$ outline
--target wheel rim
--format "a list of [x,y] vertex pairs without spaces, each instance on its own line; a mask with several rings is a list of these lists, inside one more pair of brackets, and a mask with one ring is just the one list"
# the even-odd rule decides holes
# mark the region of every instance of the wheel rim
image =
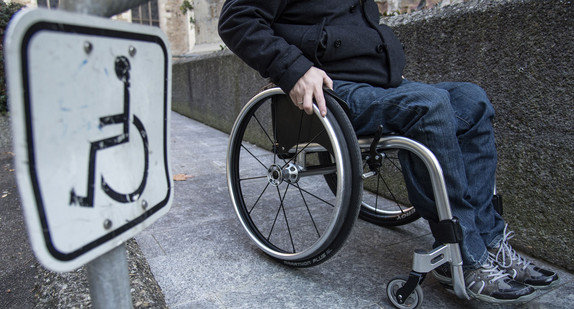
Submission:
[[[302,155],[306,149],[313,147],[325,150],[311,141],[296,145],[291,149],[277,149],[275,120],[266,118],[274,107],[269,97],[283,93],[274,89],[261,93],[248,103],[238,117],[231,134],[228,158],[228,184],[234,208],[249,236],[263,251],[273,257],[287,261],[297,261],[311,257],[329,245],[342,223],[339,214],[345,200],[340,198],[348,185],[344,182],[345,172],[339,164],[335,164],[338,185],[335,194],[320,187],[327,186],[322,179],[324,173],[311,174],[307,165],[301,165],[301,161],[312,159],[313,154]],[[331,154],[337,158],[336,162],[343,160],[340,144],[337,140],[329,118],[318,117],[320,111],[315,107],[315,114],[325,128],[324,132],[331,144]],[[253,142],[255,135],[259,135],[261,141]]]

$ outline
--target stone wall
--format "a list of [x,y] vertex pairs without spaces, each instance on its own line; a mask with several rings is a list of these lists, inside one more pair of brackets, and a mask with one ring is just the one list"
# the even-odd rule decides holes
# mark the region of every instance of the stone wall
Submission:
[[172,95],[172,109],[191,118],[195,119],[225,132],[230,132],[235,119],[244,104],[262,88],[267,82],[256,72],[246,65],[230,52],[227,50],[199,56],[195,56],[174,62],[172,73],[173,78]]
[[160,0],[158,3],[160,22],[160,27],[167,35],[173,56],[189,52],[195,43],[194,38],[191,32],[193,29],[190,19],[192,12],[185,14],[180,10],[181,0]]
[[[432,83],[447,80],[467,81],[479,84],[488,92],[497,111],[495,126],[499,154],[498,189],[504,196],[505,218],[516,232],[515,246],[532,255],[549,261],[569,270],[574,270],[574,256],[569,254],[574,246],[574,160],[571,155],[574,151],[574,117],[572,111],[574,95],[574,0],[537,1],[533,0],[506,0],[484,1],[472,0],[439,10],[435,9],[390,18],[382,21],[391,25],[404,43],[408,61],[405,76],[410,79]],[[173,109],[228,133],[240,108],[267,82],[229,52],[220,52],[213,55],[188,59],[174,64]]]
[[418,12],[385,20],[396,32],[404,43],[408,61],[405,77],[431,83],[447,80],[470,81],[481,85],[489,94],[497,112],[495,121],[496,137],[499,152],[498,189],[504,195],[505,217],[518,236],[514,240],[517,247],[569,269],[574,270],[574,257],[568,253],[574,245],[574,160],[572,155],[574,148],[574,117],[572,110],[574,97],[574,1],[532,1],[500,1],[474,1],[430,12]]

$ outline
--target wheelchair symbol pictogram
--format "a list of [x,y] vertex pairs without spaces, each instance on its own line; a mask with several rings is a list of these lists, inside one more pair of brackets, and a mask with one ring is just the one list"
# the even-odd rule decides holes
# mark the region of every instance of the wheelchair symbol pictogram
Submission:
[[141,120],[135,115],[133,115],[133,120],[130,124],[130,95],[129,91],[130,83],[130,63],[127,57],[123,56],[118,56],[115,60],[115,70],[117,78],[124,84],[123,107],[123,113],[102,117],[98,120],[100,128],[113,125],[123,125],[122,134],[91,142],[89,155],[88,174],[86,196],[81,196],[77,194],[74,188],[71,189],[70,196],[70,205],[77,205],[85,207],[94,207],[94,203],[96,186],[96,157],[99,151],[103,151],[110,148],[131,142],[130,126],[133,125],[139,134],[143,144],[144,160],[144,168],[141,181],[136,189],[132,192],[125,193],[114,190],[106,181],[103,175],[100,176],[101,180],[100,188],[107,196],[120,203],[130,203],[138,200],[145,188],[148,176],[149,162],[149,147],[147,134],[144,126]]

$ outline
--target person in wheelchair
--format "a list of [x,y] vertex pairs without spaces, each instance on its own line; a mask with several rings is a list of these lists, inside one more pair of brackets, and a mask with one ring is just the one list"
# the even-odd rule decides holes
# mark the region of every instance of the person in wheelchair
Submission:
[[[453,215],[458,218],[463,232],[463,238],[460,245],[467,293],[473,297],[490,302],[524,301],[532,298],[536,289],[553,287],[559,280],[556,272],[538,267],[514,250],[508,240],[514,236],[492,203],[497,158],[492,122],[494,110],[484,90],[475,84],[459,82],[447,82],[430,85],[405,79],[402,74],[406,63],[402,45],[389,27],[379,24],[379,12],[374,0],[317,0],[313,1],[293,0],[272,1],[256,0],[227,0],[223,6],[219,22],[219,34],[230,50],[264,77],[268,77],[284,91],[299,108],[311,115],[315,101],[323,117],[327,113],[322,87],[330,88],[347,103],[351,111],[351,121],[357,135],[374,134],[381,124],[386,132],[393,132],[419,141],[433,152],[442,166]],[[401,157],[409,198],[419,214],[433,226],[438,220],[428,173],[419,158],[406,154]],[[440,267],[432,271],[436,278],[444,284],[451,284],[449,267]]]

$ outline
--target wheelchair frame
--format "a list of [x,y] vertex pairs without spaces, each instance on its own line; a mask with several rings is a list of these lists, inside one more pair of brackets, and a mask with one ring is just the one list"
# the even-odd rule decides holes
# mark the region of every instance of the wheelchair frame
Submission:
[[[230,136],[227,164],[228,187],[235,210],[249,236],[266,254],[290,266],[301,267],[311,266],[324,262],[339,249],[349,233],[361,207],[363,179],[378,174],[373,170],[364,174],[360,166],[363,160],[370,159],[376,152],[399,149],[411,152],[422,160],[429,171],[439,219],[443,229],[449,230],[450,235],[441,240],[445,243],[429,252],[414,250],[412,270],[408,278],[394,278],[387,285],[387,294],[394,306],[401,308],[416,308],[422,303],[423,295],[420,286],[427,273],[447,262],[451,265],[454,293],[461,298],[468,298],[465,288],[459,244],[461,239],[459,226],[451,211],[441,166],[432,152],[422,144],[406,137],[391,135],[357,139],[346,113],[346,104],[329,91],[324,91],[329,113],[325,118],[321,117],[318,108],[314,105],[314,112],[309,121],[301,119],[295,142],[291,137],[296,119],[292,115],[303,114],[278,87],[260,92],[248,102],[238,116]],[[323,231],[314,224],[319,237],[311,242],[304,250],[298,251],[294,242],[296,230],[288,232],[293,249],[291,253],[278,247],[272,238],[277,222],[284,218],[287,228],[291,229],[287,217],[289,199],[288,190],[292,189],[302,195],[314,196],[302,187],[302,179],[313,176],[324,177],[334,195],[333,203],[327,202],[334,209],[327,216],[328,225]],[[257,177],[241,175],[241,161],[256,156],[253,144],[243,141],[251,124],[251,119],[255,119],[253,126],[256,130],[269,127],[269,133],[264,132],[270,143],[271,154],[265,154],[254,160],[268,170]],[[273,222],[268,236],[266,236],[254,213],[265,207],[267,195],[277,198],[277,205],[268,217]],[[246,201],[250,187],[243,184],[257,179],[265,188],[250,201]],[[270,106],[271,121],[265,121],[265,114],[257,115],[262,103],[271,98],[282,98],[279,102],[273,101]],[[308,166],[308,155],[317,153],[319,165]],[[307,203],[308,199],[302,198],[309,214],[313,211]],[[269,186],[278,188],[274,194],[267,193]],[[272,160],[273,164],[264,164],[264,159]],[[302,135],[306,135],[302,143],[297,140]],[[349,168],[344,161],[350,159]],[[368,155],[356,155],[361,152]]]

